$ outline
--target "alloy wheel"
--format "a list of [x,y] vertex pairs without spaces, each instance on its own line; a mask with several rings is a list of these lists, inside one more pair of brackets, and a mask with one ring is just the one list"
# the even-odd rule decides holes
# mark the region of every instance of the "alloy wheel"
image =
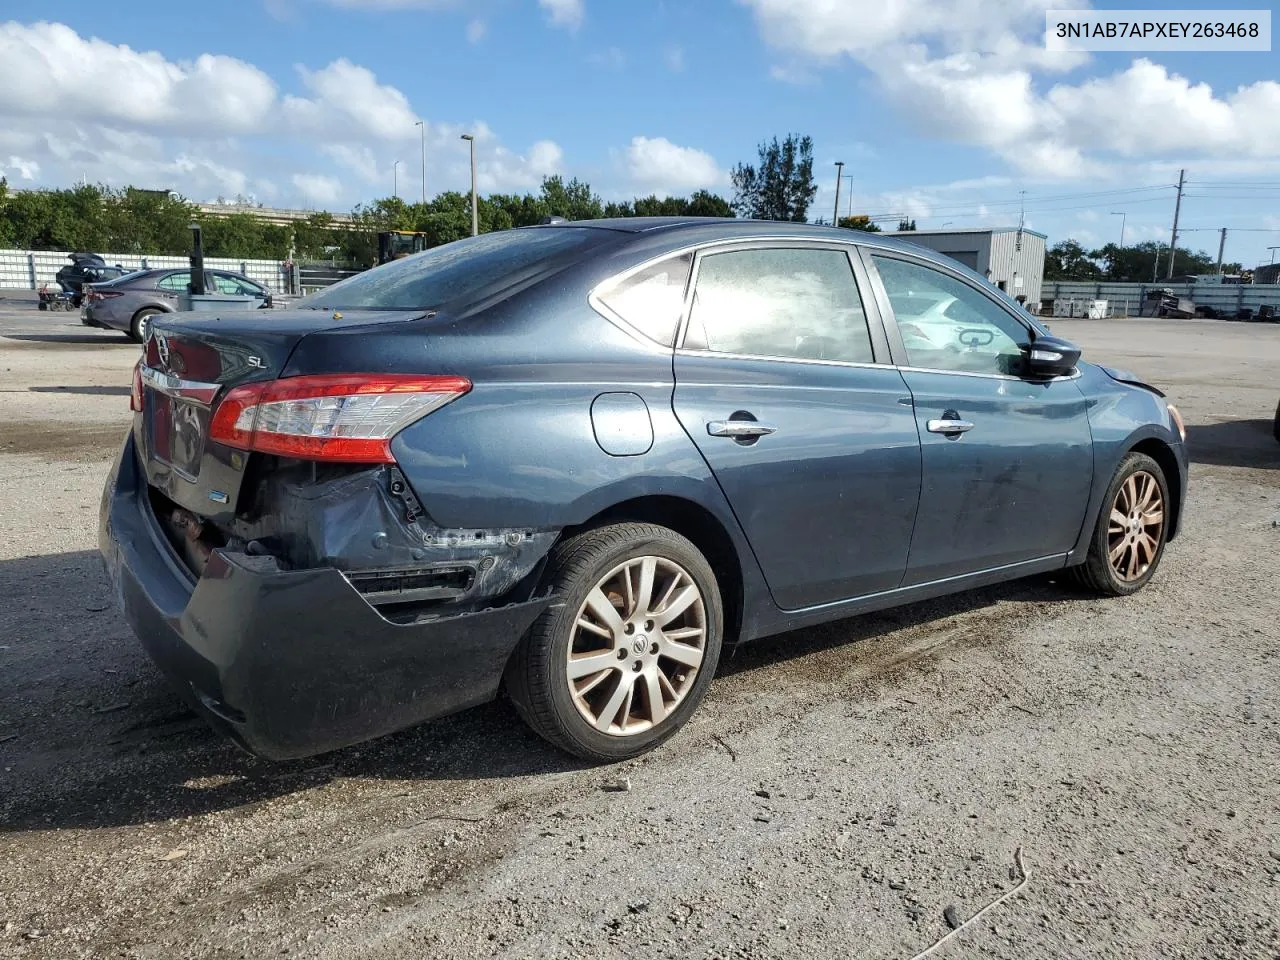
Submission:
[[677,563],[664,557],[645,556],[631,559],[612,569],[591,589],[575,617],[565,673],[577,712],[598,731],[615,736],[630,736],[650,730],[664,721],[687,698],[704,659],[707,637],[707,614],[701,591],[689,573]]
[[1112,505],[1108,527],[1108,559],[1115,574],[1121,581],[1131,582],[1141,579],[1155,562],[1161,546],[1164,522],[1164,500],[1159,483],[1150,472],[1138,471],[1126,478],[1117,492]]

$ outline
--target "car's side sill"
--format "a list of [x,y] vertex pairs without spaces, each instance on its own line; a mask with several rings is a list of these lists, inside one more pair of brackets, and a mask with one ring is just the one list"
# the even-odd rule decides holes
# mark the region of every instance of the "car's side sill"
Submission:
[[957,576],[793,611],[775,610],[759,619],[749,635],[744,631],[743,639],[753,639],[864,613],[880,610],[1028,576],[1062,569],[1067,561],[1067,553],[992,568],[975,573]]

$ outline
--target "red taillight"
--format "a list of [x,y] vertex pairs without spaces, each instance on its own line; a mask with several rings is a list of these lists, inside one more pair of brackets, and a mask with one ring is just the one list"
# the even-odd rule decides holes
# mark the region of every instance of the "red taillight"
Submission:
[[118,291],[90,291],[87,295],[87,299],[92,302],[96,302],[118,297],[124,294]]
[[130,395],[130,410],[134,412],[142,412],[143,408],[143,384],[141,371],[142,365],[142,360],[139,360],[134,369],[133,373],[131,390]]
[[327,376],[303,376],[238,386],[228,392],[215,409],[210,427],[210,438],[227,446],[300,459],[335,462],[394,463],[389,442],[404,427],[470,391],[472,384],[467,378],[441,376],[349,374]]

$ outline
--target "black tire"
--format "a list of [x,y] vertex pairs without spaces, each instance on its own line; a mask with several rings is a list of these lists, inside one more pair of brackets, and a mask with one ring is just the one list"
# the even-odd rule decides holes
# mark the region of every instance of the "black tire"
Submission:
[[147,308],[139,311],[132,319],[128,333],[131,339],[141,344],[145,339],[148,326],[151,318],[161,313],[162,311]]
[[[550,557],[545,581],[552,590],[553,602],[523,637],[506,670],[506,692],[527,724],[550,743],[581,758],[597,762],[615,762],[634,757],[655,748],[677,732],[697,708],[713,678],[721,650],[724,618],[719,586],[710,565],[693,543],[674,531],[651,523],[618,523],[583,532],[558,546]],[[579,712],[565,670],[576,628],[576,619],[589,593],[620,563],[651,555],[678,565],[700,591],[705,625],[703,658],[686,693],[662,721],[642,732],[622,735],[599,731]]]
[[1273,430],[1274,436],[1277,441],[1280,441],[1280,403],[1277,407]]
[[[1105,596],[1129,596],[1141,590],[1153,577],[1162,559],[1166,543],[1171,507],[1168,484],[1164,472],[1156,461],[1145,454],[1131,452],[1122,460],[1108,489],[1100,510],[1090,542],[1088,557],[1084,563],[1073,568],[1072,573],[1077,582],[1089,591]],[[1114,568],[1109,556],[1112,548],[1110,543],[1111,513],[1122,487],[1129,478],[1140,473],[1148,474],[1154,478],[1159,488],[1163,521],[1160,526],[1155,554],[1141,573],[1133,579],[1125,579]]]

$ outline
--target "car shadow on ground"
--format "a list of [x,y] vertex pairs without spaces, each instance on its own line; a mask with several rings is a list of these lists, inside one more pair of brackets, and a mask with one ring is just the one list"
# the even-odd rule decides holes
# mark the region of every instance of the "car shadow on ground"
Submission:
[[29,386],[27,391],[38,393],[88,395],[98,396],[129,396],[131,392],[130,386]]
[[114,331],[102,331],[96,334],[91,333],[45,334],[6,334],[3,339],[35,344],[49,344],[53,345],[68,344],[82,345],[87,344],[105,344],[109,346],[137,346],[127,335]]
[[[240,808],[344,778],[433,781],[472,781],[562,773],[589,766],[547,745],[523,724],[505,699],[365,744],[304,760],[274,763],[247,756],[211,730],[188,709],[149,662],[114,606],[96,552],[82,552],[0,561],[0,763],[9,786],[0,793],[0,832],[135,825]],[[1082,595],[1041,576],[764,639],[726,653],[719,672],[726,677],[767,670],[799,657],[1007,601],[1039,603],[1080,600]],[[891,648],[884,655],[901,660],[901,651]]]
[[1187,449],[1192,462],[1211,465],[1280,469],[1280,442],[1276,439],[1274,421],[1253,419],[1187,426]]

